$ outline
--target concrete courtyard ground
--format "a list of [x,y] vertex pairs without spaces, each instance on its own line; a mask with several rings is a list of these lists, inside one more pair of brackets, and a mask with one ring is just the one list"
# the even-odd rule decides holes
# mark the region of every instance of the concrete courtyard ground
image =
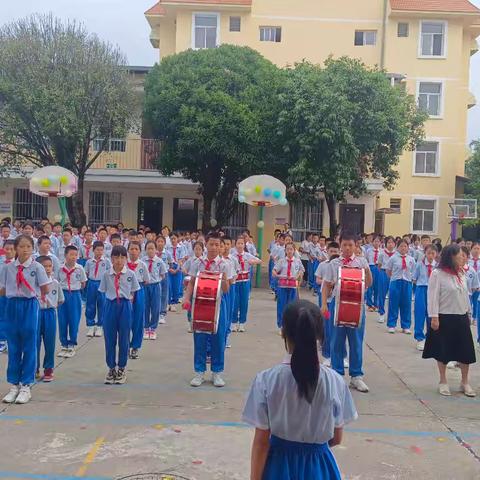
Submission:
[[[159,340],[144,343],[140,360],[128,362],[128,384],[121,386],[107,386],[102,383],[105,373],[103,339],[86,339],[83,327],[77,356],[59,362],[54,383],[36,385],[33,390],[33,401],[27,405],[0,405],[0,479],[72,479],[107,480],[140,473],[165,472],[167,479],[182,478],[201,480],[247,480],[249,470],[249,450],[253,431],[241,423],[240,417],[245,395],[256,372],[280,361],[283,355],[283,344],[275,329],[275,304],[269,292],[256,290],[253,294],[248,332],[234,335],[226,357],[225,388],[216,390],[210,383],[196,390],[188,386],[192,373],[192,340],[186,329],[184,313],[170,314],[167,325],[159,329]],[[372,391],[367,394],[354,393],[360,419],[348,427],[343,445],[334,450],[345,479],[355,480],[406,479],[439,480],[480,480],[480,398],[468,399],[456,391],[460,380],[459,371],[449,371],[450,384],[455,393],[451,398],[440,397],[436,392],[437,377],[434,362],[422,360],[412,338],[401,334],[388,335],[371,313],[368,318],[365,350],[365,378]],[[473,365],[472,384],[480,394],[480,365]],[[8,388],[4,375],[6,356],[2,354],[0,361],[2,395]],[[313,299],[310,294],[304,293],[305,298]]]

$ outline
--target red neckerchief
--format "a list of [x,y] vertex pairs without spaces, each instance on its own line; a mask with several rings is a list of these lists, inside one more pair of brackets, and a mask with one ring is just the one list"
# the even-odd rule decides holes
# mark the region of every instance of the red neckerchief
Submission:
[[129,269],[133,271],[136,271],[136,269],[138,265],[138,263],[132,262],[128,262],[127,264]]
[[424,264],[427,268],[428,273],[428,277],[430,277],[432,273],[433,269],[433,265],[431,263],[427,263],[425,259],[424,261]]
[[385,254],[387,254],[388,257],[391,257],[397,252],[393,251],[391,252],[387,250],[384,250]]
[[239,262],[241,267],[242,272],[246,271],[245,270],[245,263],[243,259],[243,256],[244,254],[237,253]]
[[94,276],[96,278],[97,278],[99,267],[99,265],[102,259],[97,260],[93,259],[94,263],[95,263]]
[[354,256],[347,258],[342,258],[342,260],[343,266],[347,266],[353,262]]
[[153,263],[153,259],[149,259],[149,263],[148,268],[149,273],[152,273]]
[[75,266],[73,269],[69,270],[65,267],[62,267],[63,272],[66,274],[67,283],[68,287],[68,290],[71,291],[71,275],[75,272],[76,268]]
[[19,290],[22,284],[30,291],[34,293],[35,293],[35,291],[25,278],[23,271],[25,267],[21,264],[20,263],[17,267],[16,284],[17,282],[17,290]]
[[176,257],[176,253],[177,247],[172,247],[173,253],[173,257],[175,264],[177,260]]
[[476,272],[478,271],[478,259],[473,259],[473,267]]
[[91,249],[92,245],[88,245],[84,244],[84,247],[86,251],[85,254],[86,252],[86,257],[88,260],[89,256],[89,253]]
[[407,270],[407,268],[406,255],[401,255],[402,261],[402,270]]
[[11,263],[13,260],[11,259],[6,259],[5,262],[7,264]]
[[287,258],[288,265],[287,268],[287,277],[290,278],[291,276],[291,274],[292,264],[294,260],[293,258],[291,259]]
[[118,303],[120,299],[119,293],[120,285],[120,279],[122,272],[121,270],[119,273],[115,273],[114,280],[114,285],[116,293],[116,297]]
[[208,257],[205,262],[205,271],[210,271],[211,266],[215,263],[215,259],[211,260],[208,260]]
[[374,250],[374,264],[377,264],[378,260],[378,249]]

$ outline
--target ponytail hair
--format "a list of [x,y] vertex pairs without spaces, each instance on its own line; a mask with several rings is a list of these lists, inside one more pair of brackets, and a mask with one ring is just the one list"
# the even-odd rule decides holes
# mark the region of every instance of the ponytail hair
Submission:
[[283,315],[283,336],[286,342],[293,346],[293,351],[291,361],[291,370],[297,384],[298,391],[300,398],[304,398],[308,403],[312,403],[317,387],[320,367],[319,365],[317,341],[318,342],[323,340],[323,321],[319,307],[309,301],[303,300],[298,300],[289,304],[286,308]]

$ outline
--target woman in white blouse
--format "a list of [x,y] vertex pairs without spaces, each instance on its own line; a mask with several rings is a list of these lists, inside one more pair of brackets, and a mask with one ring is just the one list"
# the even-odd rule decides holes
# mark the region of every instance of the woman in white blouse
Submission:
[[431,324],[427,334],[423,358],[434,358],[437,362],[440,376],[439,393],[446,396],[451,395],[446,376],[446,366],[451,361],[459,362],[462,376],[460,389],[466,396],[473,397],[477,395],[468,382],[469,365],[476,362],[474,344],[470,327],[471,304],[470,304],[466,277],[463,269],[461,249],[457,244],[443,248],[438,268],[431,275],[428,288],[428,313],[431,320]]

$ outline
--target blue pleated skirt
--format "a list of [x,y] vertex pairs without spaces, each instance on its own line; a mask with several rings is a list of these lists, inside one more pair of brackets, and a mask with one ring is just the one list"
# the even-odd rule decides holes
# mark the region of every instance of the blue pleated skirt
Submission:
[[327,443],[323,444],[313,444],[288,441],[272,435],[270,439],[270,449],[266,465],[263,476],[263,480],[341,480],[341,475],[334,457]]

